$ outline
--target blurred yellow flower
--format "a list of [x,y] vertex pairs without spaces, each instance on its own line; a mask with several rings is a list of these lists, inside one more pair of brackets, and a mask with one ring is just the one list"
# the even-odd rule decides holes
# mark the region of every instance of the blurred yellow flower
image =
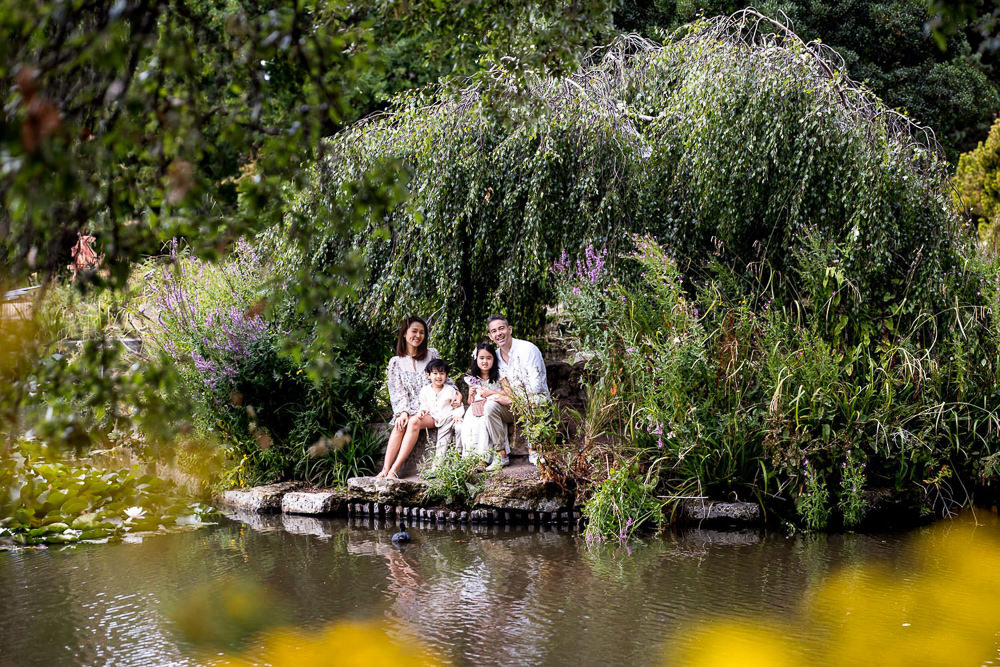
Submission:
[[242,656],[225,658],[211,664],[237,667],[264,664],[280,667],[299,667],[306,664],[312,667],[336,666],[341,667],[373,667],[378,665],[411,666],[430,666],[446,664],[429,652],[415,639],[403,639],[392,635],[384,624],[378,623],[345,622],[331,625],[321,632],[313,634],[285,628],[274,631],[267,635],[260,650],[248,652]]
[[[997,636],[1000,629],[1000,549],[997,526],[984,527],[962,521],[940,526],[915,542],[918,571],[894,574],[878,566],[866,565],[846,569],[832,576],[805,597],[801,626],[792,627],[752,620],[726,620],[681,632],[679,664],[702,667],[717,665],[869,665],[882,667],[920,665],[981,665],[997,658]],[[664,657],[673,663],[673,654]]]

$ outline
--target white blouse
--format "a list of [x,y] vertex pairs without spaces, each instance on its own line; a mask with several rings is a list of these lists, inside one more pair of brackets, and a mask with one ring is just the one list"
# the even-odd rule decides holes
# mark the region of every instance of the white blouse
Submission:
[[404,412],[415,415],[420,410],[419,395],[421,389],[430,382],[425,370],[426,365],[430,360],[440,358],[439,354],[435,348],[428,348],[424,360],[417,360],[409,356],[393,356],[389,362],[387,372],[387,385],[394,419]]

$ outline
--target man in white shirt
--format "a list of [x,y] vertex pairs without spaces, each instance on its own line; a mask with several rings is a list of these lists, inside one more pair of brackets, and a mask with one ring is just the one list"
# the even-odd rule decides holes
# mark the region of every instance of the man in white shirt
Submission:
[[[516,396],[535,404],[550,400],[545,364],[539,348],[529,341],[513,338],[511,325],[503,315],[491,315],[487,321],[488,335],[497,347],[500,377],[506,378]],[[540,455],[528,443],[529,462],[536,465]],[[510,423],[514,420],[512,413],[508,410],[499,414],[503,421]]]

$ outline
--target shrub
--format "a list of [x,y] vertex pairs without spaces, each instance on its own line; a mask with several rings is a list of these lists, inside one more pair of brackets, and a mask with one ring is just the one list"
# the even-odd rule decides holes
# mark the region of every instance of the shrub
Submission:
[[[309,345],[315,337],[308,314],[301,314],[279,296],[267,301],[263,297],[280,287],[281,276],[273,272],[274,263],[260,255],[250,243],[241,240],[231,258],[219,265],[208,265],[187,256],[176,245],[153,290],[158,316],[147,336],[153,347],[170,355],[183,377],[186,390],[197,397],[197,421],[202,432],[220,437],[237,466],[227,475],[231,483],[246,485],[298,477],[333,482],[371,467],[373,444],[362,428],[373,417],[376,385],[381,381],[381,361],[372,363],[375,342],[366,330],[343,323],[348,333],[339,341]],[[309,450],[340,429],[347,429],[354,435],[349,444],[327,456],[312,457]],[[296,356],[286,350],[302,340],[317,357]],[[316,372],[315,367],[334,368],[336,372]]]
[[664,523],[663,510],[663,503],[653,495],[657,480],[644,479],[635,466],[627,465],[619,469],[612,469],[607,477],[599,486],[584,508],[584,513],[588,521],[585,533],[588,541],[600,541],[607,538],[612,538],[623,542],[628,540],[638,530],[651,522],[660,527]]
[[434,468],[434,475],[426,475],[427,485],[422,498],[429,503],[440,502],[450,506],[456,505],[467,506],[479,492],[483,490],[487,475],[484,471],[485,463],[479,456],[463,457],[456,447],[451,447],[446,453],[445,458]]
[[[928,509],[946,513],[967,500],[946,483],[929,484],[945,469],[958,471],[971,490],[977,479],[995,476],[995,453],[1000,450],[1000,417],[997,400],[995,314],[966,305],[962,281],[951,282],[955,313],[921,313],[928,320],[955,318],[955,328],[938,332],[931,345],[921,345],[919,331],[928,326],[918,318],[906,329],[899,327],[901,308],[891,309],[885,319],[844,321],[842,308],[857,295],[825,243],[806,244],[798,278],[788,287],[798,298],[784,301],[760,279],[749,281],[719,267],[713,280],[699,285],[685,279],[662,246],[644,236],[621,266],[620,276],[604,271],[593,274],[559,261],[555,267],[567,333],[578,349],[588,352],[589,393],[601,396],[610,425],[603,430],[613,446],[603,449],[615,469],[633,469],[658,496],[672,501],[689,496],[735,499],[754,497],[776,510],[792,503],[806,529],[825,529],[833,516],[849,527],[859,526],[867,513],[866,488],[879,487],[902,493],[922,488]],[[591,481],[607,479],[605,457],[597,456],[578,474]],[[621,480],[600,485],[587,502],[606,504],[612,488],[631,493]],[[618,535],[612,521],[595,522],[594,531]],[[773,276],[765,267],[757,276]]]

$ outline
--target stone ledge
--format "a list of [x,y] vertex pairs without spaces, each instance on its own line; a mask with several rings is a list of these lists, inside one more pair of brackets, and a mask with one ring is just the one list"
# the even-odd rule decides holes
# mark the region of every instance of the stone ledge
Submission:
[[284,495],[281,500],[280,511],[286,514],[321,515],[339,514],[345,511],[347,499],[346,495],[342,490],[327,490],[291,491]]
[[688,500],[681,503],[679,510],[680,517],[683,522],[705,525],[733,525],[753,525],[761,523],[762,519],[761,507],[757,503],[745,502],[718,502],[694,500]]
[[537,512],[558,512],[562,510],[572,510],[574,505],[574,495],[565,492],[556,483],[546,482],[535,476],[529,477],[511,476],[500,474],[489,479],[485,489],[474,498],[473,505],[477,507],[488,507]]
[[370,477],[358,477],[349,479],[347,483],[347,498],[351,501],[373,502],[381,504],[400,505],[417,505],[421,504],[424,491],[427,487],[427,483],[418,479],[390,479]]
[[301,488],[305,485],[301,482],[283,482],[244,490],[235,490],[225,491],[217,497],[218,504],[244,512],[255,513],[274,513],[282,511],[282,498],[287,493]]

